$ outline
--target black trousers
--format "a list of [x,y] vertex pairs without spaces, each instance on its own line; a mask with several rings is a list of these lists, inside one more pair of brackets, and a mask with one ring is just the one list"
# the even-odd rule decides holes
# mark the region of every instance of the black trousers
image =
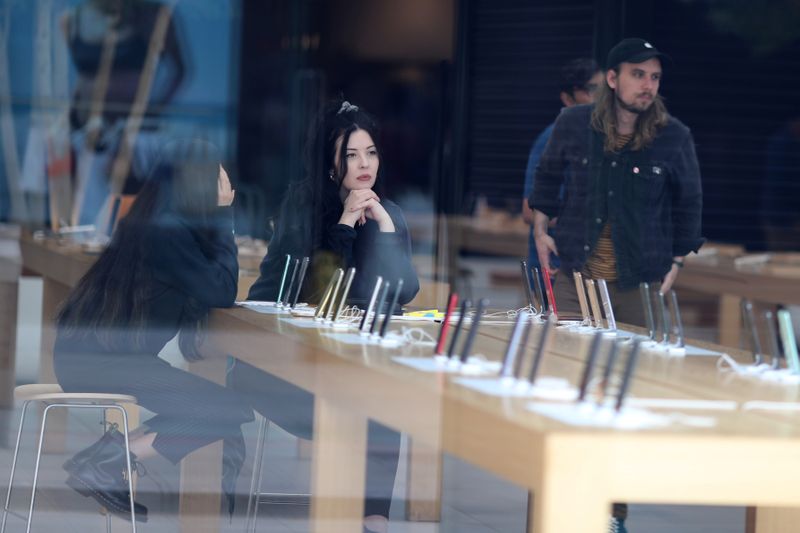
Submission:
[[[313,439],[314,399],[312,394],[285,381],[243,362],[236,360],[228,374],[228,387],[246,396],[251,405],[264,417],[295,436],[306,439]],[[368,428],[365,516],[380,515],[388,518],[391,499],[399,456],[400,434],[375,422],[369,421]]]
[[55,357],[55,371],[59,383],[66,392],[90,392],[128,394],[136,397],[139,405],[155,413],[154,417],[144,422],[150,431],[157,433],[153,446],[158,453],[176,464],[190,452],[219,440],[242,441],[241,425],[254,419],[253,410],[244,397],[230,389],[175,367],[157,356],[146,354],[85,354],[57,353]]

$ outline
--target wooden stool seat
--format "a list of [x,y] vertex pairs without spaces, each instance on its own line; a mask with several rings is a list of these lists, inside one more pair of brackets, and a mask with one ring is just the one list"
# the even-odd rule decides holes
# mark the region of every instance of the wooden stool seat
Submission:
[[44,394],[63,393],[63,389],[57,384],[28,384],[15,387],[14,392],[14,396],[15,400],[24,401],[40,394]]
[[130,403],[135,404],[137,400],[134,396],[121,394],[105,393],[65,393],[61,387],[57,384],[29,384],[16,387],[14,391],[14,399],[21,401],[67,402],[83,402]]

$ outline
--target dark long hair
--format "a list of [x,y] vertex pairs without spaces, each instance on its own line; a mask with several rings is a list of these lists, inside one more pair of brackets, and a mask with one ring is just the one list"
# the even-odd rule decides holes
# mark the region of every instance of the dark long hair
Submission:
[[[218,151],[211,144],[197,140],[177,140],[169,143],[163,148],[159,159],[126,216],[119,223],[109,245],[72,291],[58,314],[57,323],[62,335],[73,338],[96,337],[102,346],[111,349],[124,348],[132,338],[134,348],[142,346],[146,321],[145,304],[153,286],[153,269],[148,264],[150,239],[157,238],[158,217],[163,214],[172,213],[190,221],[193,229],[198,235],[199,247],[210,246],[212,228],[208,220],[218,204],[217,184],[220,161]],[[182,352],[187,359],[198,359],[195,339],[197,334],[209,311],[191,297],[184,311],[179,342]],[[132,335],[120,335],[127,331]]]
[[[378,125],[374,118],[361,108],[340,100],[335,100],[326,104],[310,128],[305,150],[305,171],[301,178],[291,183],[283,200],[276,225],[276,233],[301,235],[302,243],[295,243],[296,254],[309,255],[321,246],[325,228],[337,222],[344,210],[340,194],[341,185],[347,171],[347,146],[351,133],[361,129],[370,135],[380,158],[381,151]],[[380,196],[381,192],[381,167],[379,167],[374,189]],[[341,137],[341,144],[336,143]]]

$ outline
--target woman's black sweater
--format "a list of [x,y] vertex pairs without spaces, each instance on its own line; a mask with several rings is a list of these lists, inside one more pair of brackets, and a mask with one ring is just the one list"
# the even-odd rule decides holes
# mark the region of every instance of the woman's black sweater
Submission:
[[380,275],[395,287],[398,279],[403,279],[403,289],[399,297],[399,304],[405,304],[412,300],[419,289],[419,281],[411,262],[411,241],[406,222],[399,205],[384,199],[381,204],[392,219],[396,231],[392,233],[380,232],[376,221],[368,219],[366,224],[354,227],[335,222],[324,228],[321,246],[314,250],[302,250],[305,228],[302,224],[292,226],[283,221],[288,227],[279,228],[260,267],[260,276],[249,291],[248,300],[274,301],[277,297],[287,254],[300,259],[306,254],[312,259],[299,301],[318,303],[325,287],[336,268],[356,267],[356,275],[353,281],[348,302],[363,307],[371,295],[376,276]]
[[[229,307],[234,303],[237,291],[238,273],[237,249],[233,238],[231,208],[220,208],[209,221],[211,227],[200,228],[192,221],[169,212],[161,213],[144,232],[143,268],[151,270],[142,279],[149,279],[144,307],[142,327],[123,327],[112,333],[110,343],[102,343],[96,332],[78,330],[69,335],[62,327],[58,328],[54,354],[67,353],[113,353],[157,355],[168,341],[176,335],[189,314],[198,314],[198,305],[201,311],[214,307]],[[115,290],[111,278],[107,291]],[[126,246],[124,240],[115,245]]]

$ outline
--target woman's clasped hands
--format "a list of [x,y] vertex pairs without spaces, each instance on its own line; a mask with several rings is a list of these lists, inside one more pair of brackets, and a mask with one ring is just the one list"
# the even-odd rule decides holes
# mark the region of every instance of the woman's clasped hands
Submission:
[[381,232],[394,232],[395,228],[391,218],[386,210],[381,204],[378,196],[372,189],[356,189],[350,191],[345,199],[343,212],[339,222],[353,227],[357,224],[361,225],[365,224],[367,219],[375,220],[378,224],[379,228]]

